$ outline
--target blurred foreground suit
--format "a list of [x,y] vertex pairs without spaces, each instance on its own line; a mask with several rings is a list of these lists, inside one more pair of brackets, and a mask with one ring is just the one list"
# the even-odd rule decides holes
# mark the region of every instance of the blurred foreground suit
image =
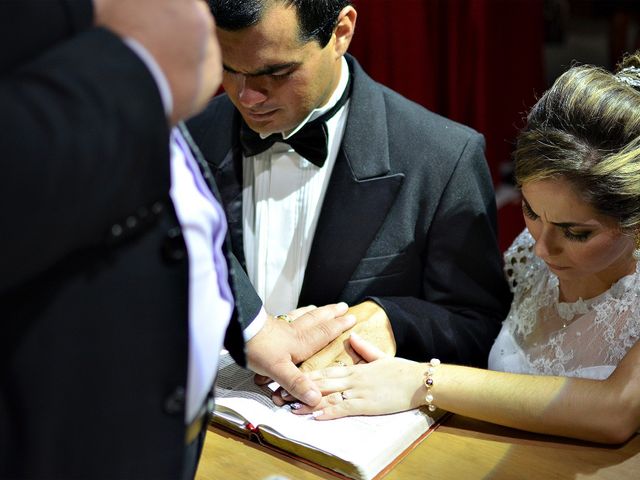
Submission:
[[[185,434],[184,404],[188,351],[188,265],[185,245],[170,197],[169,132],[166,117],[156,83],[142,61],[118,38],[106,30],[94,28],[90,1],[28,1],[0,2],[0,103],[3,115],[0,125],[0,199],[3,206],[0,215],[0,478],[121,478],[176,479],[181,473]],[[241,328],[236,315],[227,331],[226,345],[240,362],[244,361]],[[260,308],[258,298],[242,301],[251,311],[249,318]]]

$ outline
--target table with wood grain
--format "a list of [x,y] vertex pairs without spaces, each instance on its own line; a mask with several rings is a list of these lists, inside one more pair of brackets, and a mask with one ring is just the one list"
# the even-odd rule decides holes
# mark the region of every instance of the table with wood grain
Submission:
[[[544,435],[534,434],[499,426],[457,415],[451,415],[385,476],[385,480],[463,479],[601,479],[619,480],[640,478],[640,434],[623,445],[608,446]],[[335,479],[332,475],[210,426],[196,477],[197,480],[264,480],[274,477],[279,479],[302,480]]]

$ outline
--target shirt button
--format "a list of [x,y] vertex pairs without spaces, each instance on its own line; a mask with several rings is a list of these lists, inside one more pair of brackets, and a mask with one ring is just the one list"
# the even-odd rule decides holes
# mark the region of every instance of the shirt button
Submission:
[[154,215],[158,215],[163,212],[164,207],[162,203],[160,202],[156,202],[151,206],[151,210]]
[[166,414],[172,415],[176,415],[184,412],[185,404],[186,393],[183,387],[179,386],[165,399],[164,406],[164,410]]
[[181,229],[178,226],[168,231],[165,237],[161,250],[162,258],[168,263],[177,263],[183,261],[187,255],[186,247]]
[[127,218],[125,222],[126,226],[130,229],[132,229],[136,227],[138,223],[137,219],[133,216],[131,216]]
[[118,237],[122,235],[123,231],[122,225],[116,224],[112,226],[111,231],[111,235],[114,237]]

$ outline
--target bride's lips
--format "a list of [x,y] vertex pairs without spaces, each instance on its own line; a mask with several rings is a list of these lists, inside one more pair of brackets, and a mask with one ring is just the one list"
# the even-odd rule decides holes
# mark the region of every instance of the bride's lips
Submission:
[[553,270],[560,271],[569,269],[569,267],[564,267],[560,266],[547,262],[545,262],[549,268]]

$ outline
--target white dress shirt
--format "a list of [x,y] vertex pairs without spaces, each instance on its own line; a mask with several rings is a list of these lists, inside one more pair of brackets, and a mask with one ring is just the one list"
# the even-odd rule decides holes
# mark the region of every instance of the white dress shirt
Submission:
[[[257,155],[243,159],[243,225],[245,258],[249,277],[268,313],[277,314],[288,312],[297,307],[306,267],[322,204],[342,140],[347,119],[349,101],[336,114],[327,121],[328,135],[328,157],[323,167],[319,168],[296,153],[288,144],[277,142],[269,149]],[[293,135],[307,123],[317,118],[334,106],[339,100],[348,84],[349,72],[346,60],[342,58],[341,77],[337,87],[326,105],[312,111],[301,124],[284,138]]]
[[219,353],[222,347],[225,332],[233,310],[233,300],[228,281],[228,271],[222,248],[227,229],[223,210],[208,188],[196,162],[190,154],[188,147],[179,132],[174,129],[171,139],[171,184],[170,195],[180,223],[188,254],[189,274],[188,304],[189,308],[189,348],[185,421],[190,423],[200,410],[213,383],[217,369]]

